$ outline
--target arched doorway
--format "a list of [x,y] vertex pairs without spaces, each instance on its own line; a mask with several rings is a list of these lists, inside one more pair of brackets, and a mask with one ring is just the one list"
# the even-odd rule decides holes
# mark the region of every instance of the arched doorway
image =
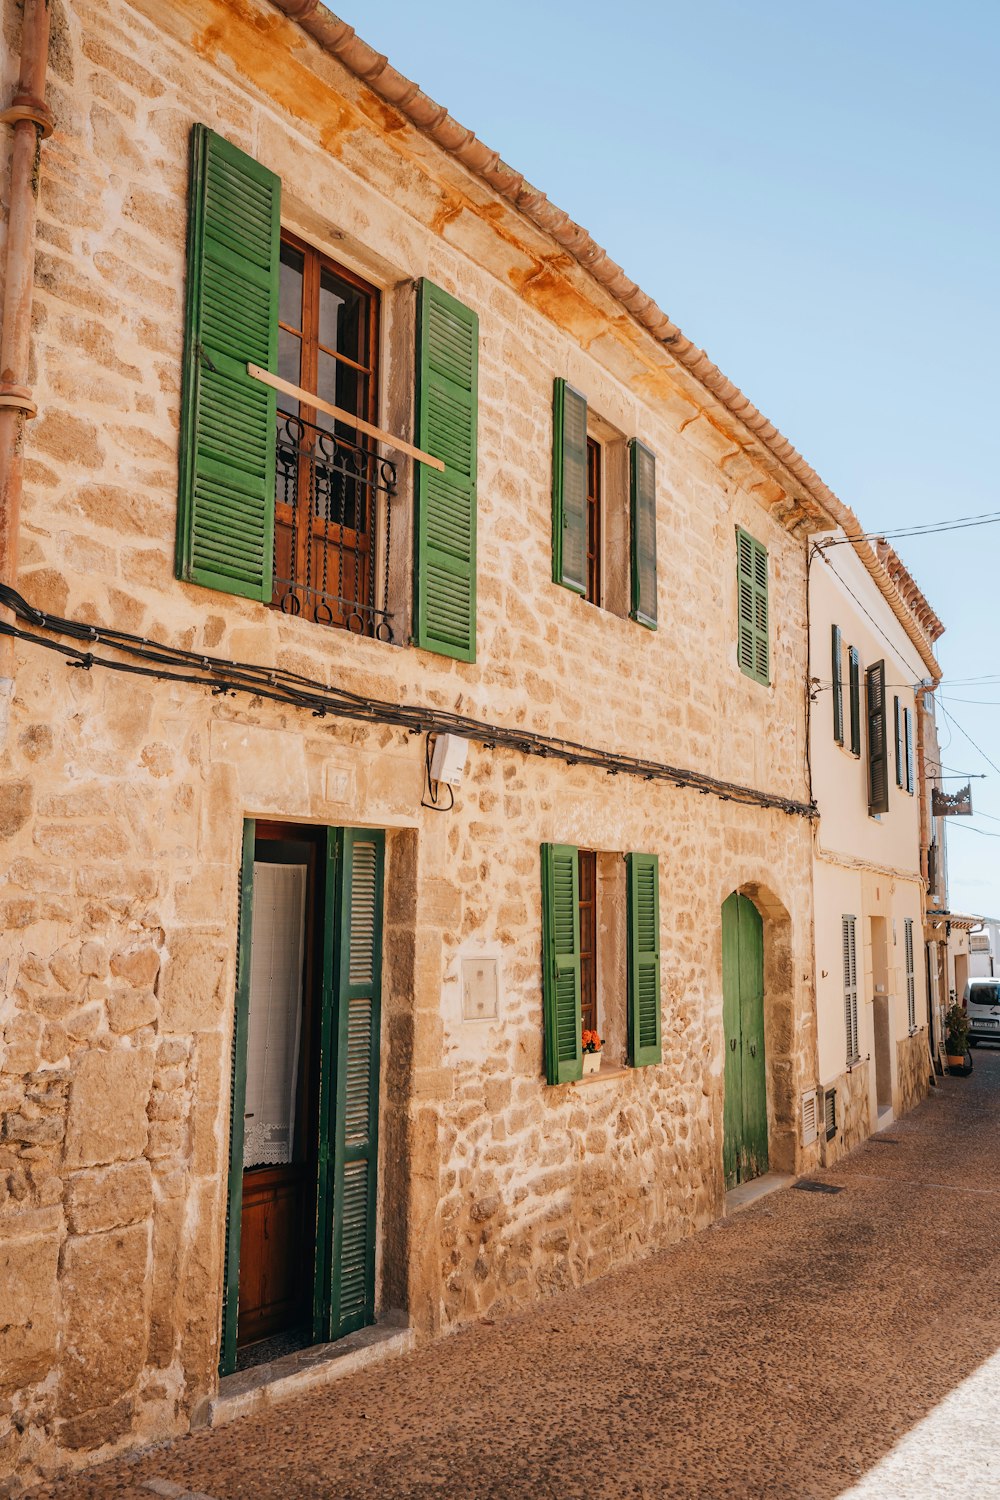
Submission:
[[723,1012],[725,1047],[723,1163],[727,1190],[768,1171],[767,1093],[764,1027],[764,951],[762,918],[752,900],[738,892],[731,893],[722,906]]

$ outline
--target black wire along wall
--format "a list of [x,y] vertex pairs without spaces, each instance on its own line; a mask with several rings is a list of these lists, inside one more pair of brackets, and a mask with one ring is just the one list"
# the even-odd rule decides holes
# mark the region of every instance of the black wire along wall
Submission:
[[[489,748],[505,747],[527,755],[553,759],[651,781],[663,781],[724,800],[776,810],[792,816],[816,818],[816,804],[714,778],[700,772],[606,750],[561,738],[508,727],[421,705],[399,704],[354,694],[292,672],[187,651],[148,638],[47,614],[33,607],[17,591],[0,584],[0,602],[32,630],[0,620],[0,634],[61,655],[71,667],[88,671],[94,668],[209,688],[214,695],[242,694],[308,710],[316,718],[330,717],[400,727],[413,733],[444,732],[460,735]],[[56,640],[55,635],[115,651],[127,660],[109,657]]]

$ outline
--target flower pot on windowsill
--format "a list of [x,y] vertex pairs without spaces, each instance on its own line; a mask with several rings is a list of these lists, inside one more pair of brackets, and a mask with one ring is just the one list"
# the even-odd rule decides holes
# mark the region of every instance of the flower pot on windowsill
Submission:
[[600,1070],[602,1054],[599,1050],[594,1052],[585,1052],[583,1055],[583,1077],[596,1073]]

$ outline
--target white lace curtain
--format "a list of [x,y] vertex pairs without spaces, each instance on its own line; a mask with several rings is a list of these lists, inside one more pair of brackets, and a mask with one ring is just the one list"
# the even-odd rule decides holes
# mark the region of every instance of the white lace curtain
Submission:
[[250,990],[244,1149],[244,1167],[290,1163],[293,1159],[295,1118],[301,1031],[306,870],[304,866],[254,862],[253,909],[250,968]]

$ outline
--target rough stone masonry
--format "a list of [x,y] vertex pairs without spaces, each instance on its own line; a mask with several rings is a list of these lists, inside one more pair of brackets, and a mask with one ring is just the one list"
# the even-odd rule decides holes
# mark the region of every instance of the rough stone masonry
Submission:
[[[20,591],[38,609],[231,659],[270,664],[384,700],[424,703],[703,771],[718,778],[805,800],[805,544],[786,478],[725,410],[560,249],[260,0],[54,0],[49,92],[57,129],[44,145],[34,296],[35,419],[26,429]],[[0,770],[0,1470],[16,1485],[184,1430],[218,1380],[240,846],[244,817],[387,830],[377,1307],[400,1310],[422,1338],[582,1283],[706,1226],[722,1209],[721,903],[735,889],[749,894],[763,915],[771,1164],[801,1170],[817,1156],[798,1142],[799,1095],[815,1082],[809,820],[660,784],[475,744],[451,813],[423,809],[424,740],[396,728],[316,719],[300,709],[68,664],[54,653],[23,644]],[[402,464],[392,579],[397,645],[362,639],[174,578],[189,131],[202,121],[281,175],[286,225],[378,285],[383,305],[384,422],[411,431],[413,278],[426,275],[476,309],[480,318],[478,660],[463,665],[409,646],[411,470]],[[651,851],[660,858],[663,1063],[647,1069],[611,1068],[593,1084],[547,1086],[542,1070],[540,843],[595,848],[612,885],[621,853]],[[659,628],[655,633],[554,585],[551,568],[551,394],[557,374],[585,392],[611,449],[635,433],[656,453]],[[735,529],[740,524],[769,549],[772,671],[766,688],[737,668]],[[496,1021],[462,1021],[460,960],[496,957],[502,988]],[[614,1062],[623,1061],[624,993],[610,981],[602,999]],[[4,0],[5,86],[13,84],[21,11]]]

